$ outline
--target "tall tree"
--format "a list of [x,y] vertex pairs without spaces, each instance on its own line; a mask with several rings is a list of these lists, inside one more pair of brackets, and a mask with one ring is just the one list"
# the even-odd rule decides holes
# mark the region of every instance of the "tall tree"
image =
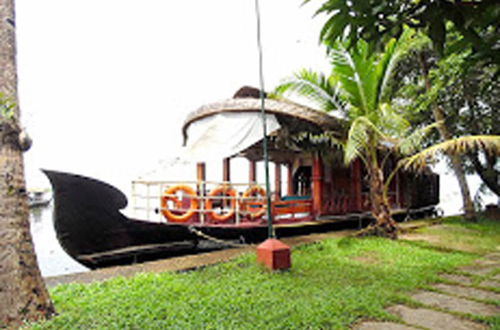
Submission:
[[409,153],[414,152],[414,146],[419,144],[423,135],[421,130],[413,131],[410,124],[392,105],[392,90],[391,81],[396,63],[404,56],[413,45],[414,34],[409,32],[402,35],[399,40],[391,39],[382,54],[370,53],[368,44],[362,40],[349,50],[345,43],[337,42],[331,50],[332,74],[328,76],[304,70],[276,88],[276,94],[295,93],[307,98],[325,111],[339,110],[349,123],[349,131],[346,141],[342,143],[345,163],[349,163],[359,157],[368,171],[370,191],[371,211],[377,223],[369,229],[374,234],[397,238],[397,227],[390,213],[390,205],[385,192],[386,182],[384,175],[384,168],[387,154],[394,151]]
[[[462,204],[466,219],[475,219],[475,211],[473,201],[472,201],[470,189],[466,179],[465,170],[460,156],[455,154],[449,154],[445,153],[449,160],[458,182],[462,198]],[[441,106],[434,101],[431,105],[432,112],[435,120],[439,124],[438,129],[443,140],[450,140],[453,136],[445,120],[446,118],[446,114]],[[422,52],[419,58],[423,75],[425,82],[425,88],[428,93],[430,93],[433,87],[429,75],[429,68],[427,64],[427,60]]]
[[[433,83],[437,88],[436,99],[447,115],[447,122],[455,137],[466,135],[482,135],[487,134],[500,135],[500,125],[498,125],[498,110],[500,106],[500,81],[494,78],[495,71],[494,66],[468,62],[468,51],[461,54],[451,54],[440,61],[438,66],[433,71],[431,77]],[[498,155],[481,151],[476,151],[466,154],[470,163],[467,169],[478,174],[488,188],[500,197],[500,172]]]
[[17,84],[14,0],[0,0],[0,107],[1,111],[0,116],[0,327],[16,327],[21,325],[23,321],[47,318],[55,312],[39,270],[30,232],[29,215],[25,185],[23,159],[22,152],[28,148],[30,144],[20,128],[19,120],[20,114],[17,99]]
[[[498,31],[500,27],[500,7],[497,0],[343,0],[323,0],[322,6],[317,10],[317,14],[327,14],[329,18],[322,29],[320,38],[324,41],[331,42],[341,39],[348,33],[351,45],[356,44],[358,40],[364,40],[374,47],[379,47],[392,38],[397,37],[403,32],[405,26],[418,29],[427,34],[433,42],[435,49],[441,54],[445,47],[447,30],[446,25],[451,23],[462,38],[461,47],[456,48],[457,52],[470,47],[474,49],[470,59],[483,60],[491,64],[500,65],[500,54],[498,50]],[[306,4],[312,0],[305,0]]]
[[[388,39],[399,36],[407,26],[421,30],[429,36],[433,43],[435,51],[443,55],[446,44],[447,24],[451,24],[455,32],[460,35],[460,41],[454,45],[453,51],[461,52],[467,49],[473,49],[469,57],[469,61],[482,61],[496,66],[497,75],[500,62],[500,54],[497,49],[498,41],[498,31],[500,27],[500,8],[496,0],[459,1],[451,0],[425,0],[419,1],[400,0],[326,0],[316,12],[326,14],[330,17],[324,25],[319,38],[327,44],[333,43],[348,34],[351,48],[360,40],[369,43],[372,49],[379,47]],[[463,208],[467,217],[474,219],[474,209],[462,162],[459,156],[453,155],[447,155],[460,187],[463,203]],[[446,114],[440,104],[433,104],[432,111],[435,121],[440,123],[439,130],[442,140],[449,140],[453,135],[445,121]],[[427,92],[432,89],[431,81],[428,76],[429,68],[426,58],[421,58],[422,72],[426,80]]]
[[[400,88],[401,97],[412,100],[408,107],[419,114],[414,120],[421,122],[428,122],[432,119],[425,115],[438,107],[438,115],[445,120],[445,127],[453,138],[471,135],[500,135],[500,127],[497,123],[498,111],[500,99],[500,81],[495,78],[495,65],[470,60],[471,49],[464,50],[459,53],[453,51],[455,44],[462,42],[457,34],[453,33],[448,36],[450,46],[439,61],[432,54],[431,48],[427,46],[410,56],[400,63],[397,72],[399,84],[404,88]],[[470,174],[476,173],[490,190],[500,196],[500,163],[498,158],[481,150],[474,150],[469,153],[460,157],[464,163],[466,172]],[[426,68],[426,74],[422,75],[422,67]],[[414,60],[419,57],[421,61]]]

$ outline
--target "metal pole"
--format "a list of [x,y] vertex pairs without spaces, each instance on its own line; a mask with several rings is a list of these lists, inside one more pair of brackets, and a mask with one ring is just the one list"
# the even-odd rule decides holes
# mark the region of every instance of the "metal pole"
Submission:
[[269,160],[268,151],[267,128],[265,110],[264,82],[263,71],[263,58],[262,54],[261,33],[260,15],[259,0],[255,0],[255,7],[257,22],[257,40],[259,59],[259,73],[260,89],[261,113],[263,129],[263,150],[265,170],[266,198],[267,213],[268,231],[268,238],[274,238],[272,211],[271,202],[271,196],[269,174]]

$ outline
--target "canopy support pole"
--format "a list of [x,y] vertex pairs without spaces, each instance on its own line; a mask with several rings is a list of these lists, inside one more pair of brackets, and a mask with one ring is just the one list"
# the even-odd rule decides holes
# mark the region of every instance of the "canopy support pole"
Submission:
[[250,161],[249,162],[249,184],[252,185],[256,184],[257,180],[257,174],[256,161],[252,160]]

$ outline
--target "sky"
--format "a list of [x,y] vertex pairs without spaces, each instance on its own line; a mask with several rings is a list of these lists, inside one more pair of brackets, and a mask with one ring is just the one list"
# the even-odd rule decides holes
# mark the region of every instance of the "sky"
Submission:
[[[159,159],[171,157],[171,151],[181,145],[181,126],[187,114],[204,104],[229,98],[243,85],[258,86],[258,59],[254,0],[176,1],[145,0],[140,2],[125,0],[48,0],[44,1],[16,0],[19,86],[20,104],[24,123],[35,143],[26,156],[28,186],[48,185],[37,169],[46,168],[84,174],[123,185],[124,178],[130,178],[153,167]],[[301,7],[301,1],[287,0],[261,1],[265,85],[268,90],[277,85],[279,81],[301,67],[326,68],[328,63],[317,41],[322,19],[312,19],[314,6]]]
[[[254,0],[171,1],[157,0],[132,1],[128,0],[16,0],[19,91],[22,121],[34,141],[33,147],[25,156],[28,187],[48,187],[48,182],[38,169],[43,168],[81,174],[106,181],[125,191],[129,190],[131,180],[157,166],[159,160],[171,158],[173,151],[181,145],[181,127],[186,115],[204,104],[229,98],[243,85],[259,86]],[[312,18],[318,2],[301,6],[302,0],[261,0],[264,73],[266,90],[272,90],[281,80],[300,68],[310,68],[326,71],[328,67],[324,49],[319,46],[318,35],[325,18]],[[449,187],[446,192],[456,197]]]

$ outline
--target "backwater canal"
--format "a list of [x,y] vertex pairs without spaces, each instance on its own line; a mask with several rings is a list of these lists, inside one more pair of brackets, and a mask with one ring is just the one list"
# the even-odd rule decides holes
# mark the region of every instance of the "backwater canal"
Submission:
[[63,250],[58,241],[55,233],[52,219],[53,201],[51,204],[45,207],[32,208],[30,211],[30,222],[32,235],[39,266],[43,277],[54,276],[87,271],[89,270],[74,260]]

